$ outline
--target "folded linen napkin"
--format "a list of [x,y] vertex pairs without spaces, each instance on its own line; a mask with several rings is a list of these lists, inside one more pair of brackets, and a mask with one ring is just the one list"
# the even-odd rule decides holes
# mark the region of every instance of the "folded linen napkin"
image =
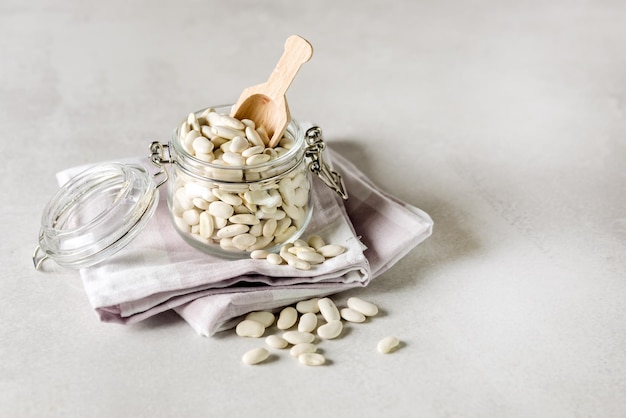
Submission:
[[[347,248],[346,252],[307,271],[297,270],[284,265],[274,266],[262,260],[245,259],[227,260],[206,254],[191,247],[180,238],[170,222],[165,193],[161,193],[159,205],[155,214],[146,227],[128,246],[100,264],[79,270],[89,301],[103,322],[133,323],[173,308],[201,335],[210,335],[230,325],[229,321],[251,310],[276,308],[309,297],[331,294],[357,286],[364,286],[374,277],[383,273],[416,245],[428,237],[432,230],[432,220],[423,212],[384,193],[375,186],[354,166],[338,154],[328,150],[336,170],[342,173],[350,198],[345,205],[334,192],[316,178],[313,183],[312,196],[314,215],[304,237],[317,232],[329,243],[341,244]],[[86,167],[80,167],[63,171],[57,175],[60,185]],[[148,166],[144,158],[124,161]]]

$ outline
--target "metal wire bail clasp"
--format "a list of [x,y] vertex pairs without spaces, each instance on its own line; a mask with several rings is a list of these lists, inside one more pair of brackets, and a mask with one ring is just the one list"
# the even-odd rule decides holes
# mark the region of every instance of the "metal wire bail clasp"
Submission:
[[34,251],[32,256],[33,264],[36,270],[40,270],[42,263],[49,258],[49,254],[44,254],[40,256],[39,253],[42,251],[40,245],[37,245]]
[[308,145],[305,151],[305,156],[311,160],[308,166],[309,170],[314,173],[329,187],[339,194],[345,201],[349,198],[341,175],[337,172],[331,169],[329,165],[324,162],[323,157],[323,152],[327,145],[323,142],[321,129],[315,126],[308,129],[305,134],[306,140]]
[[163,166],[164,163],[170,163],[170,159],[165,157],[165,150],[167,149],[169,155],[169,145],[165,145],[157,141],[153,141],[150,145],[150,161],[161,170],[153,174],[153,178],[157,178],[158,176],[163,175],[163,179],[156,184],[157,188],[167,182],[169,178],[169,175],[167,171]]

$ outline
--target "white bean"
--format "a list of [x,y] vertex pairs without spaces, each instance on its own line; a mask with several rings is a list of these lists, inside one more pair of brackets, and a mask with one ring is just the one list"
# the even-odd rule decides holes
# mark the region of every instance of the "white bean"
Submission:
[[295,198],[295,191],[292,183],[290,178],[286,177],[279,182],[279,190],[286,205],[292,205]]
[[317,317],[315,313],[310,313],[310,312],[302,315],[299,320],[298,325],[298,331],[305,332],[313,332],[317,326]]
[[197,152],[196,154],[196,158],[200,160],[204,161],[208,163],[213,163],[211,162],[215,161],[215,155],[212,153],[205,154],[201,154]]
[[254,365],[262,362],[266,360],[269,356],[269,351],[263,347],[259,347],[248,351],[242,357],[242,361],[246,364],[250,365]]
[[301,188],[297,188],[295,191],[295,196],[294,203],[296,206],[303,207],[308,203],[309,199],[309,190]]
[[234,137],[241,136],[245,136],[245,132],[242,130],[234,129],[229,127],[216,125],[218,126],[212,126],[212,133],[220,137],[232,140]]
[[191,209],[183,212],[183,219],[189,226],[196,225],[199,223],[199,213],[195,209]]
[[198,120],[195,114],[196,113],[191,113],[188,115],[187,122],[188,124],[191,128],[199,131],[199,129],[200,129]]
[[[269,144],[269,138],[267,132],[264,127],[265,126],[261,126],[257,128],[256,127],[256,131],[260,137],[262,141],[265,145]],[[275,150],[272,148],[267,149],[273,151]]]
[[180,188],[176,190],[175,195],[175,202],[177,202],[183,210],[187,210],[193,208],[193,205],[194,206],[192,201],[188,196],[185,188]]
[[236,214],[250,214],[250,213],[246,206],[242,204],[233,207],[235,215]]
[[187,121],[184,121],[181,125],[179,132],[179,138],[182,140],[184,140],[185,136],[188,134],[191,129]]
[[255,127],[255,122],[249,119],[241,119],[241,121],[246,127],[250,127],[254,129]]
[[314,251],[312,252],[316,251],[310,247],[306,246],[294,246],[290,248],[289,248],[288,252],[292,254],[296,255],[300,252],[309,252]]
[[211,112],[206,112],[206,114],[204,114],[204,116],[209,125],[219,125],[223,124],[219,113],[218,113],[214,110],[209,111]]
[[266,341],[266,344],[273,348],[281,349],[287,347],[289,343],[286,340],[279,336],[272,334],[267,337],[265,341]]
[[307,343],[311,343],[315,340],[315,336],[311,333],[296,331],[288,331],[282,334],[282,338],[283,338],[290,343],[296,345],[294,344]]
[[[256,243],[256,238],[254,235],[247,233],[243,233],[232,237],[232,241],[233,245],[239,249],[244,250]],[[238,223],[234,225],[239,225]]]
[[377,349],[380,353],[385,354],[389,353],[395,350],[399,345],[400,341],[396,337],[392,336],[388,336],[379,341],[379,342],[377,346]]
[[251,226],[249,233],[257,237],[257,238],[262,236],[262,226],[260,222],[256,224]]
[[210,153],[213,149],[213,143],[211,143],[209,139],[208,139],[203,136],[199,136],[193,140],[192,146],[196,154],[206,154]]
[[214,189],[204,188],[201,191],[200,197],[210,203],[210,202],[214,202],[219,200],[219,199],[213,192]]
[[200,227],[200,236],[206,239],[210,238],[213,234],[214,230],[214,224],[213,217],[207,212],[202,212],[199,217]]
[[193,147],[193,143],[195,139],[201,136],[201,133],[197,130],[191,130],[185,137],[183,141],[182,140],[182,144],[186,151],[193,155],[195,153]]
[[296,310],[301,313],[305,314],[306,313],[317,313],[319,312],[319,308],[318,301],[319,303],[319,298],[314,298],[312,299],[300,301],[296,304]]
[[262,336],[266,328],[259,322],[253,320],[245,319],[238,323],[236,327],[236,332],[238,336],[244,337],[257,338]]
[[214,138],[217,138],[217,136],[212,132],[211,127],[207,125],[203,125],[200,130],[203,136],[207,138],[212,141],[212,143],[215,147],[215,143],[213,141]]
[[280,141],[279,144],[280,147],[283,147],[287,149],[291,149],[295,143],[295,142],[292,138],[284,136]]
[[208,188],[194,182],[187,182],[184,186],[184,190],[187,198],[190,199],[201,197],[209,190]]
[[298,172],[297,173],[292,179],[293,184],[300,188],[308,188],[309,186],[309,182],[304,170],[302,170]]
[[311,268],[311,264],[306,261],[297,258],[295,259],[291,259],[287,261],[288,265],[296,269],[301,270],[310,270]]
[[223,227],[217,231],[217,238],[231,238],[245,233],[249,230],[249,226],[242,224],[232,224]]
[[296,255],[299,259],[307,262],[311,264],[319,264],[324,262],[325,261],[325,257],[313,251],[299,251]]
[[247,314],[245,319],[252,320],[256,321],[260,323],[266,328],[272,325],[275,321],[275,317],[273,313],[266,311],[255,311]]
[[224,202],[220,201],[211,202],[209,206],[208,210],[210,214],[217,217],[226,219],[230,218],[233,214],[234,210],[232,206]]
[[327,298],[321,298],[318,302],[319,309],[322,315],[327,322],[335,321],[339,321],[341,319],[339,311],[334,303],[331,299]]
[[235,194],[218,189],[213,189],[212,192],[214,196],[225,203],[234,207],[239,206],[243,204],[242,198]]
[[287,307],[282,309],[279,315],[277,323],[277,327],[282,330],[285,330],[292,327],[296,322],[298,318],[298,314],[295,308],[291,307]]
[[318,253],[322,255],[327,258],[331,258],[341,254],[346,250],[344,246],[333,244],[328,244],[324,246],[317,249]]
[[288,216],[294,220],[299,220],[303,218],[304,217],[304,213],[303,209],[302,211],[296,206],[291,205],[283,204],[282,209],[287,215]]
[[214,228],[216,229],[220,229],[226,226],[228,222],[228,220],[227,219],[215,216],[214,219]]
[[202,117],[206,119],[209,113],[214,112],[216,112],[214,108],[213,107],[209,107],[204,110],[203,111],[201,114]]
[[298,261],[297,256],[294,256],[296,255],[290,253],[291,248],[286,251],[283,251],[284,247],[282,249],[281,247],[280,255],[287,263],[292,262]]
[[278,219],[276,229],[274,233],[274,235],[279,235],[283,234],[290,225],[291,223],[291,219],[289,218],[283,217],[285,218]]
[[261,137],[258,133],[253,127],[247,126],[245,129],[245,134],[247,138],[253,146],[263,146],[265,149],[265,145]]
[[274,265],[278,265],[282,264],[283,260],[281,256],[278,254],[274,253],[270,253],[266,258],[269,263]]
[[258,209],[268,214],[273,214],[277,212],[278,208],[275,206],[270,206],[260,205],[259,204]]
[[249,148],[249,144],[247,140],[242,136],[235,136],[231,141],[230,147],[230,151],[232,152],[241,154],[242,152],[248,148]]
[[199,197],[197,197],[192,199],[192,202],[194,206],[202,210],[207,210],[209,206],[209,202]]
[[[271,159],[274,159],[278,157],[279,155],[276,149],[272,148],[267,148],[262,152],[269,155],[270,155]],[[267,138],[267,136],[264,137]]]
[[260,154],[263,152],[264,148],[263,146],[253,146],[246,149],[241,153],[244,158],[246,158],[251,157],[251,156]]
[[366,316],[375,316],[378,312],[378,307],[372,303],[363,300],[357,297],[352,297],[347,300],[347,304],[349,308],[361,313]]
[[268,237],[258,236],[255,243],[249,247],[248,246],[247,251],[253,251],[258,249],[262,249],[268,247],[268,246],[272,240],[273,237]]
[[227,251],[233,251],[240,250],[232,244],[232,238],[224,238],[220,239],[219,244],[221,248]]
[[267,258],[269,254],[268,251],[267,251],[263,249],[258,249],[260,250],[255,250],[250,253],[250,257],[253,259],[265,259]]
[[273,239],[273,235],[276,230],[277,224],[277,220],[273,219],[269,219],[264,222],[262,231],[262,235],[266,237],[270,237],[270,235]]
[[282,246],[281,247],[279,252],[281,256],[283,256],[289,254],[290,254],[289,251],[292,247],[294,247],[293,243],[287,243]]
[[258,209],[257,205],[246,201],[247,200],[243,200],[243,205],[248,209],[249,213],[255,214]]
[[251,190],[244,193],[244,198],[247,202],[259,205],[265,205],[263,206],[273,207],[277,206],[280,202],[280,197],[271,196],[268,190]]
[[255,216],[251,214],[248,214],[244,213],[242,214],[237,214],[230,217],[229,220],[231,223],[242,224],[251,225],[255,225],[260,223],[260,220]]
[[325,364],[325,357],[318,353],[303,353],[298,356],[299,362],[304,365],[309,366],[319,366]]
[[[279,221],[280,220],[284,219],[286,216],[285,212],[281,210],[276,210],[273,212],[268,212],[261,210],[260,210],[256,212],[256,216],[260,219],[274,219]],[[278,236],[278,225],[277,228],[275,232],[275,236]],[[281,236],[286,232],[288,228],[281,232]],[[291,221],[291,219],[289,219],[289,224]],[[289,236],[291,235],[290,233]]]
[[255,154],[245,159],[245,164],[250,166],[255,165],[262,164],[267,162],[271,159],[268,155],[264,154]]
[[238,130],[242,130],[245,128],[245,124],[241,121],[228,115],[214,112],[220,118],[213,118],[215,124],[223,125],[223,126]]
[[317,333],[321,338],[326,339],[333,339],[338,337],[341,333],[343,329],[343,323],[339,320],[334,320],[336,321],[331,321],[317,328]]
[[222,154],[230,151],[230,147],[232,140],[227,140],[229,141],[225,142],[219,147],[220,151],[222,151]]
[[[213,128],[210,128],[210,134],[205,134],[203,135],[210,139],[212,143],[213,143],[215,148],[221,148],[221,147],[224,143],[229,142],[229,139],[224,138],[213,133]],[[214,152],[217,160],[218,156],[218,153],[219,149],[215,151]]]
[[243,166],[245,162],[245,160],[241,155],[234,152],[228,151],[223,154],[222,159],[225,162],[230,166]]
[[356,311],[350,308],[344,308],[340,310],[340,314],[343,319],[349,322],[360,323],[364,322],[366,318],[365,317],[362,313]]
[[317,346],[311,343],[301,343],[293,346],[290,350],[290,355],[297,358],[298,357],[302,354],[305,353],[315,353],[317,350]]

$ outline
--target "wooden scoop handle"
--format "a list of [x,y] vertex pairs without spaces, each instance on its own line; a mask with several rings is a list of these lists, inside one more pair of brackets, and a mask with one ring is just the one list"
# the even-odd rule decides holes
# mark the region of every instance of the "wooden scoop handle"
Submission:
[[265,85],[265,93],[271,98],[275,100],[282,98],[294,79],[301,66],[312,58],[313,49],[310,43],[303,38],[297,35],[291,35],[285,42],[283,55],[281,57]]

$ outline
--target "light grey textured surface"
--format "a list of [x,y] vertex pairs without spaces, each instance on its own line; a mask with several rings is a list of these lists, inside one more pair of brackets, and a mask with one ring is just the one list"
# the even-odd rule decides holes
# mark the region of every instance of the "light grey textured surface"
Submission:
[[[396,2],[108,1],[104,2],[0,0],[0,131],[2,156],[2,204],[0,344],[0,417],[254,416],[617,417],[626,415],[626,82],[626,4],[621,1],[402,1]],[[315,46],[314,58],[304,66],[288,94],[293,116],[321,124],[328,142],[391,193],[427,211],[435,219],[435,235],[368,288],[350,293],[376,302],[385,313],[322,347],[331,364],[320,368],[303,368],[284,353],[262,367],[243,366],[240,355],[261,342],[241,339],[229,333],[208,339],[200,337],[174,313],[167,313],[130,327],[99,323],[88,304],[77,273],[60,270],[35,273],[29,257],[37,238],[41,211],[56,189],[55,172],[74,165],[142,155],[152,139],[167,140],[171,130],[189,111],[235,100],[242,88],[264,81],[280,55],[284,39],[293,32],[303,35]],[[391,333],[404,341],[400,351],[384,357],[376,352],[377,341]]]

